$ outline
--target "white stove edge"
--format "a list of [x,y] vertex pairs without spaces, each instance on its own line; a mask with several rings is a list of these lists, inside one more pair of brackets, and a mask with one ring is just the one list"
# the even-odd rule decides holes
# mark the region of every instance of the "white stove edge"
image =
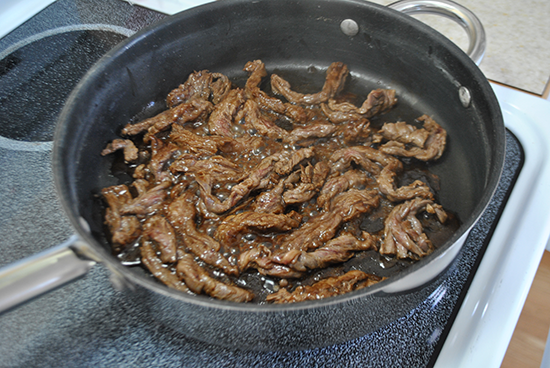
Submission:
[[56,0],[27,0],[23,1],[19,0],[0,0],[0,39],[31,18],[52,3]]
[[549,149],[550,145],[550,122],[546,117],[550,116],[550,103],[544,99],[498,85],[492,84],[502,109],[506,127],[518,137],[522,144],[525,152],[525,163],[512,192],[484,256],[474,277],[473,281],[435,364],[436,368],[449,367],[500,367],[550,236],[550,194],[545,190],[550,179]]

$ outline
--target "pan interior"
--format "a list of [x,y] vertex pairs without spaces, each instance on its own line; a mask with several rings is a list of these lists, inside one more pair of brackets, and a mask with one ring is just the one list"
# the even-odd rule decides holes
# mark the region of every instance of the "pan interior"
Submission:
[[[289,1],[265,2],[234,1],[227,5],[222,3],[182,13],[134,36],[111,52],[95,66],[76,89],[63,112],[57,134],[56,160],[59,186],[69,211],[75,219],[82,217],[90,226],[92,237],[82,228],[81,234],[106,254],[111,254],[106,239],[97,195],[101,188],[117,184],[127,179],[112,175],[112,159],[98,155],[107,142],[118,137],[121,127],[134,119],[152,116],[165,108],[164,99],[168,92],[185,81],[190,72],[206,69],[226,74],[237,84],[242,84],[247,76],[242,70],[247,61],[260,59],[265,63],[268,73],[277,72],[302,92],[318,92],[324,81],[324,72],[331,62],[341,61],[347,64],[351,72],[347,87],[349,92],[365,97],[373,88],[396,88],[399,102],[394,110],[373,120],[373,123],[404,121],[411,122],[423,114],[428,114],[448,131],[448,143],[445,155],[429,169],[442,180],[437,202],[457,215],[463,224],[445,247],[457,240],[473,223],[483,208],[499,165],[499,123],[496,102],[487,96],[489,84],[462,52],[440,36],[413,20],[383,8],[362,3],[325,1],[299,2]],[[340,32],[340,21],[352,17],[358,22],[361,31],[354,38]],[[460,85],[468,88],[472,96],[472,103],[465,108],[460,102],[458,92]],[[73,220],[76,227],[80,229],[79,221]],[[225,8],[233,5],[231,13]]]

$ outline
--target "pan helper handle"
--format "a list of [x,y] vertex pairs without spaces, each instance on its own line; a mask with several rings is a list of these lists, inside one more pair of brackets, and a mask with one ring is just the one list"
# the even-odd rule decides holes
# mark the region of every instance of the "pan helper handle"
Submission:
[[443,16],[455,21],[464,28],[469,38],[469,46],[466,52],[475,63],[479,65],[484,55],[486,47],[486,35],[482,24],[477,16],[472,12],[461,5],[449,0],[400,0],[387,6],[408,15],[417,14],[433,14]]
[[82,258],[75,252],[76,246],[80,240],[77,236],[73,236],[64,243],[25,259],[0,269],[0,313],[31,299],[54,289],[87,273],[97,262]]

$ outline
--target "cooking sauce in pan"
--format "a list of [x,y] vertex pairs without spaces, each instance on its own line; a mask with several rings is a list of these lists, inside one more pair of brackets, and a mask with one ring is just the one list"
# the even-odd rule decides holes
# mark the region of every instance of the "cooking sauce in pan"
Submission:
[[[253,302],[263,304],[269,295],[284,288],[290,291],[301,285],[312,285],[323,279],[340,276],[351,270],[358,270],[383,278],[394,276],[415,262],[416,256],[401,259],[393,255],[382,255],[375,249],[357,252],[348,260],[325,268],[309,270],[299,278],[261,274],[256,268],[248,268],[237,275],[230,275],[196,258],[197,263],[211,275],[222,282],[251,290],[254,294]],[[315,163],[322,161],[331,162],[331,155],[349,145],[336,137],[330,136],[295,142],[296,146],[278,139],[265,139],[256,149],[243,153],[239,151],[224,153],[225,157],[238,164],[244,173],[252,172],[263,159],[286,148],[298,149],[315,145]],[[376,237],[379,248],[384,238],[385,221],[390,213],[401,201],[392,202],[382,195],[379,206],[344,223],[340,226],[336,235],[348,233],[360,238],[363,231]],[[273,244],[279,244],[288,235],[288,231],[259,231],[251,228],[238,235],[237,246],[227,246],[222,243],[219,253],[233,264],[237,264],[241,253],[264,244],[269,247]],[[139,193],[130,185],[140,165],[147,165],[151,158],[151,142],[143,142],[143,133],[130,137],[140,152],[139,157],[128,165],[121,151],[113,155],[112,175],[118,178],[120,183],[127,184],[134,199]],[[439,178],[430,172],[430,167],[438,164],[410,158],[400,158],[404,168],[396,176],[395,187],[404,187],[418,180],[426,184],[434,195],[434,202],[437,203],[437,194],[440,185]],[[416,216],[422,226],[424,232],[435,248],[444,244],[459,227],[461,221],[446,208],[447,220],[442,224],[435,214],[421,211]],[[307,73],[296,74],[286,71],[278,71],[284,79],[292,81],[293,90],[314,93],[321,89],[317,69],[312,69]],[[400,101],[393,110],[369,118],[371,135],[379,131],[385,122],[397,122],[404,116],[419,116],[418,112]],[[144,267],[140,247],[141,237],[127,244],[113,244],[113,252],[125,266]],[[344,89],[333,97],[337,103],[348,102],[360,107],[370,90],[351,77]],[[284,214],[294,211],[301,214],[300,227],[323,212],[317,202],[318,193],[312,199],[285,206]],[[195,223],[198,232],[214,238],[219,223],[217,216],[205,216],[197,215]],[[209,134],[208,117],[201,117],[184,125],[188,131],[201,136]],[[212,193],[222,202],[231,196],[232,189],[239,181],[231,181],[223,185],[213,184]],[[232,126],[235,136],[257,136],[261,135],[256,129],[252,129],[241,120]],[[231,208],[230,213],[238,213],[249,209],[253,198],[262,190],[255,189],[236,204],[237,210]],[[294,127],[293,121],[281,115],[271,113],[270,116],[278,127],[289,133]],[[316,106],[305,107],[310,121],[327,122],[326,117],[320,107]],[[194,183],[191,173],[180,172],[176,176],[178,181],[200,194],[200,188]],[[157,106],[151,106],[134,118],[132,124],[159,113]],[[378,184],[373,176],[369,175],[369,181],[354,188],[359,190],[378,189]],[[170,129],[155,134],[163,145],[170,141]],[[267,78],[258,86],[270,96],[275,96]],[[247,77],[232,79],[233,86],[245,87]],[[164,267],[176,273],[176,263],[165,263]],[[408,123],[420,129],[423,122],[409,120]],[[351,162],[350,169],[362,170],[359,164]],[[177,236],[179,247],[184,248],[181,235]],[[108,235],[112,230],[106,221],[105,231]],[[383,143],[374,141],[370,144],[376,148]],[[171,158],[164,166],[172,164],[178,158]],[[364,143],[356,141],[348,144],[354,146]],[[142,225],[147,217],[141,216],[140,220]],[[301,165],[297,165],[292,171],[297,172]],[[338,174],[332,170],[328,177]]]

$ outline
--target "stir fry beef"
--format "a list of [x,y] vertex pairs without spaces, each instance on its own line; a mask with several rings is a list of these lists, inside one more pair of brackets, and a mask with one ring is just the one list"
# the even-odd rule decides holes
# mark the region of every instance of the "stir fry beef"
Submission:
[[316,105],[325,102],[336,95],[343,87],[349,71],[346,65],[340,62],[334,62],[327,68],[326,79],[323,87],[320,92],[312,94],[303,94],[292,90],[289,82],[275,74],[271,74],[271,84],[274,92],[285,97],[289,102],[300,105]]
[[356,121],[365,118],[370,118],[392,108],[397,102],[395,95],[395,90],[387,89],[377,89],[370,92],[363,104],[359,108],[348,102],[337,103],[335,99],[330,99],[327,104],[321,104],[321,107],[326,116],[334,123],[342,123],[348,121]]
[[278,292],[268,295],[267,300],[276,303],[289,303],[306,301],[311,300],[316,300],[339,295],[373,285],[383,280],[383,278],[374,275],[368,274],[358,270],[354,270],[338,277],[332,277],[322,280],[311,286],[298,286],[292,293],[285,289],[280,289]]
[[132,243],[134,241],[141,235],[141,225],[139,220],[134,216],[123,216],[120,209],[132,201],[132,197],[130,193],[129,189],[126,185],[122,184],[103,189],[102,194],[109,206],[105,212],[105,221],[109,228],[112,242],[115,247]]
[[380,253],[385,254],[397,255],[398,258],[419,258],[425,256],[433,251],[433,246],[431,242],[423,231],[421,223],[415,216],[421,211],[436,214],[439,221],[443,223],[446,221],[447,215],[440,205],[434,203],[428,199],[416,198],[399,205],[394,208],[385,221],[384,237],[384,241],[381,246]]
[[104,156],[112,153],[118,150],[122,149],[124,154],[124,159],[126,163],[138,160],[138,150],[132,141],[127,139],[116,139],[109,143],[106,147],[100,154]]
[[[431,253],[436,246],[430,240],[417,216],[423,214],[444,224],[448,214],[435,202],[436,194],[421,176],[409,170],[409,161],[423,162],[437,160],[444,152],[447,132],[425,114],[415,123],[387,122],[377,129],[369,119],[390,109],[397,103],[394,90],[377,89],[371,92],[359,108],[340,94],[349,73],[347,66],[339,62],[329,65],[321,92],[307,94],[294,91],[288,81],[275,74],[270,75],[274,97],[259,87],[268,74],[262,60],[253,60],[244,66],[248,79],[243,87],[235,87],[225,75],[204,70],[192,73],[184,83],[169,93],[166,100],[167,110],[143,121],[126,125],[121,132],[124,138],[111,141],[100,154],[122,157],[135,181],[102,189],[102,195],[106,202],[105,221],[115,253],[130,248],[139,250],[141,263],[159,281],[177,290],[238,302],[252,301],[282,303],[319,299],[370,286],[384,279],[344,266],[358,254],[369,252],[383,256],[416,260]],[[261,277],[280,279],[281,289],[268,295],[247,289],[247,282],[251,277],[257,280]],[[372,218],[384,224],[368,233],[363,225]],[[320,282],[313,273],[327,270]],[[410,178],[401,186],[403,174]],[[398,157],[408,157],[403,163]]]

